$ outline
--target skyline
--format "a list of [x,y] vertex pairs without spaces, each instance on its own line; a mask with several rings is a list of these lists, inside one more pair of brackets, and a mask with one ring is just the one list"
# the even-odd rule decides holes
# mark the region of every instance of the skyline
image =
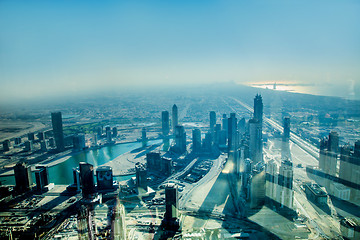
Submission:
[[339,82],[343,85],[359,84],[360,69],[360,31],[357,25],[360,20],[360,3],[356,1],[316,1],[289,2],[280,0],[269,2],[228,1],[224,2],[207,1],[194,3],[189,1],[175,2],[164,2],[158,1],[135,3],[123,2],[44,2],[22,2],[0,1],[0,79],[2,85],[1,102],[12,101],[14,97],[20,100],[67,93],[74,93],[112,88],[131,87],[155,85],[220,83],[232,81],[237,83],[276,82],[287,82],[296,84],[335,85]]

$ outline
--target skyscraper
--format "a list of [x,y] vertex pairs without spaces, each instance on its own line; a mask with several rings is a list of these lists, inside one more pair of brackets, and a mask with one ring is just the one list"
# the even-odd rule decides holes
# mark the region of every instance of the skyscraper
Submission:
[[254,99],[254,119],[259,121],[262,127],[263,119],[263,104],[261,95],[259,95],[257,94]]
[[216,122],[216,115],[215,111],[210,111],[210,131],[213,132],[215,128]]
[[278,176],[278,167],[275,161],[272,159],[266,163],[266,195],[270,201],[275,202],[279,201],[277,200]]
[[237,119],[235,113],[231,113],[230,116],[230,118],[228,118],[228,148],[230,152],[230,150],[234,150],[235,146],[234,144],[236,141],[235,136],[236,138],[237,125]]
[[279,169],[278,184],[279,191],[280,195],[279,199],[280,201],[281,207],[285,207],[291,209],[293,205],[293,169],[292,162],[291,162],[287,160],[283,160]]
[[169,112],[167,111],[162,111],[162,132],[164,136],[167,136],[168,135],[170,130],[169,125]]
[[63,151],[64,149],[64,138],[63,131],[62,116],[61,112],[55,112],[51,113],[53,131],[55,140],[56,148],[59,151]]
[[185,130],[183,126],[176,126],[175,131],[175,150],[179,153],[184,153],[186,150],[186,134]]
[[178,189],[176,185],[171,183],[167,185],[165,189],[165,204],[166,206],[165,219],[169,222],[176,220],[178,217],[178,210],[179,206],[178,197]]
[[178,109],[175,103],[172,108],[172,124],[173,132],[175,132],[176,125],[177,127],[178,125]]
[[289,117],[285,117],[283,121],[283,131],[282,142],[282,146],[281,153],[282,159],[289,159],[291,158],[289,141],[290,139],[290,119]]
[[14,172],[16,185],[15,187],[16,191],[21,192],[25,192],[29,190],[32,184],[32,178],[30,166],[27,166],[26,163],[17,163],[14,167]]
[[250,119],[249,122],[249,128],[250,134],[249,147],[250,157],[254,164],[258,163],[263,161],[262,154],[263,149],[262,144],[262,136],[261,132],[262,132],[261,124],[258,120],[254,119]]
[[80,162],[79,164],[80,172],[80,179],[82,190],[83,196],[86,197],[87,197],[92,194],[95,193],[94,174],[94,172],[93,165],[84,162]]
[[192,132],[192,148],[193,152],[197,152],[196,153],[200,152],[201,148],[201,130],[197,128],[198,129],[193,129]]

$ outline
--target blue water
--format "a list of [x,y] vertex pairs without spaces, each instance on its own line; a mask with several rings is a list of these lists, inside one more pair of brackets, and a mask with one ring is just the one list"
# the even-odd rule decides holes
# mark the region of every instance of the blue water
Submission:
[[[105,146],[101,148],[93,150],[84,151],[72,156],[67,160],[56,165],[48,168],[50,182],[56,184],[63,184],[65,185],[73,183],[73,176],[72,169],[78,167],[80,162],[86,162],[92,164],[95,168],[100,165],[104,164],[127,152],[134,150],[141,147],[143,143],[137,142],[135,143],[129,143],[113,145]],[[7,176],[5,177],[0,177],[0,183],[7,185],[11,185],[15,184],[14,176]],[[135,175],[125,176],[115,177],[115,179],[122,181],[129,179]],[[148,145],[151,145],[161,143],[161,140],[152,140],[154,141],[149,141]]]

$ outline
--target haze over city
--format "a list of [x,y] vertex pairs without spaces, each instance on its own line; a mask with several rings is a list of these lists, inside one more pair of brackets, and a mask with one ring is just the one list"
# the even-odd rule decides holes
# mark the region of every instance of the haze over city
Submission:
[[16,239],[153,240],[317,239],[360,240],[360,2],[353,0],[326,0],[187,1],[0,1],[0,240]]
[[320,94],[354,98],[359,98],[360,32],[358,24],[360,20],[360,5],[358,1],[275,1],[228,1],[224,2],[212,1],[153,1],[149,2],[111,1],[102,2],[88,1],[79,1],[75,3],[71,1],[0,1],[0,43],[1,51],[0,60],[1,102],[12,102],[24,99],[89,91],[129,87],[233,82],[247,84],[270,82],[297,84],[310,84],[313,89],[312,93],[322,90]]

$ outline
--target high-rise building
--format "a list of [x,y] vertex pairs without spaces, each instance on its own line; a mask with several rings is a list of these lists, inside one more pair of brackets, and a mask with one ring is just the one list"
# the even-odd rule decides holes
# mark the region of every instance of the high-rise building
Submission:
[[64,143],[63,126],[62,120],[62,116],[61,112],[55,112],[51,113],[53,131],[55,140],[56,148],[59,151],[63,151],[65,147]]
[[215,111],[210,111],[210,131],[213,132],[216,124],[216,115]]
[[28,133],[28,140],[30,141],[34,141],[35,139],[35,135],[32,131],[31,133]]
[[3,141],[3,151],[5,152],[10,150],[10,140],[7,140]]
[[82,189],[82,193],[84,197],[88,197],[90,195],[95,193],[94,173],[93,165],[84,162],[80,162],[79,164],[80,174],[80,181]]
[[175,131],[175,151],[181,154],[182,152],[183,154],[186,150],[186,133],[184,127],[185,126],[176,126]]
[[278,202],[277,196],[278,180],[278,167],[275,161],[273,160],[271,160],[266,163],[266,195],[270,201],[277,202]]
[[139,162],[135,164],[136,176],[136,185],[140,190],[140,188],[146,191],[147,191],[148,184],[147,183],[147,171],[145,167],[142,163]]
[[80,192],[81,186],[80,175],[80,171],[78,166],[77,168],[73,168],[73,174],[74,184],[76,187],[77,192]]
[[262,152],[263,152],[262,140],[262,136],[261,132],[262,132],[261,124],[258,120],[254,119],[250,119],[249,122],[249,130],[250,134],[249,143],[249,147],[250,157],[254,164],[258,163],[263,161],[263,156]]
[[112,135],[115,139],[117,137],[118,133],[117,127],[113,127],[112,130]]
[[289,144],[290,136],[290,119],[289,117],[285,117],[283,121],[283,131],[282,142],[282,146],[281,153],[282,159],[289,159],[291,158],[290,147],[290,142]]
[[241,135],[245,134],[246,128],[246,123],[245,118],[241,118],[238,123],[238,128],[240,135]]
[[165,189],[165,204],[166,210],[165,215],[165,219],[170,222],[171,221],[173,221],[178,218],[179,215],[178,214],[179,205],[178,198],[178,189],[176,185],[171,183],[167,185]]
[[141,139],[142,143],[142,147],[146,147],[147,146],[147,142],[146,129],[144,126],[142,129],[142,133],[141,131],[142,135]]
[[49,180],[47,168],[46,166],[36,166],[35,172],[36,186],[38,191],[42,191],[43,190],[45,186],[49,184]]
[[15,187],[16,191],[20,192],[24,192],[29,191],[33,182],[32,179],[31,168],[25,163],[18,163],[14,166],[14,170],[15,180],[16,186]]
[[105,128],[106,136],[107,143],[112,143],[112,133],[111,128],[112,127],[108,126]]
[[357,201],[360,197],[360,191],[358,187],[354,187],[360,185],[360,141],[357,141],[356,140],[353,151],[349,145],[347,145],[341,148],[340,155],[340,159],[339,178],[342,180],[346,181],[349,185],[346,187],[350,187],[350,200],[353,201]]
[[77,223],[78,233],[79,239],[84,239],[91,240],[95,239],[94,232],[94,226],[92,217],[93,217],[91,212],[88,208],[83,205],[82,205],[78,208],[78,212]]
[[225,130],[227,134],[228,128],[228,119],[226,114],[223,114],[222,121],[222,130]]
[[97,188],[99,190],[109,190],[113,189],[113,177],[112,168],[109,166],[101,166],[96,169]]
[[263,119],[263,104],[261,95],[259,95],[257,94],[254,99],[254,119],[260,122],[260,123],[262,127]]
[[280,198],[279,196],[279,202],[281,207],[285,207],[291,209],[292,209],[293,203],[293,173],[293,169],[292,162],[291,162],[287,160],[283,160],[279,169],[278,184]]
[[83,134],[79,134],[74,136],[73,137],[73,148],[76,150],[82,150],[86,147],[85,144],[85,135]]
[[44,132],[38,132],[37,135],[38,140],[43,141],[41,140],[45,140],[45,137]]
[[252,171],[252,176],[250,182],[250,208],[259,208],[264,204],[265,200],[266,174],[264,166],[262,163],[257,163],[254,167]]
[[[332,131],[329,135],[329,137],[321,140],[320,143],[319,165],[319,167],[325,174],[336,177],[337,173],[337,163],[338,159],[339,143],[339,137],[337,132]],[[323,184],[331,193],[330,188],[331,183],[332,185],[332,180],[328,179],[331,177],[328,177],[324,179],[321,179],[324,184]]]
[[167,111],[162,111],[162,133],[165,137],[166,136],[168,135],[170,131],[169,118],[169,112]]
[[197,128],[192,130],[192,148],[193,152],[196,152],[197,153],[201,151],[201,130]]
[[33,141],[25,141],[24,144],[24,151],[28,151],[29,152],[33,150]]
[[179,125],[178,120],[178,108],[175,103],[172,108],[172,128],[174,133],[177,125],[178,126]]
[[237,119],[235,113],[231,113],[230,116],[230,118],[228,118],[228,147],[229,151],[231,150],[235,150],[235,145],[234,145],[236,141],[236,136],[235,132],[237,131]]

